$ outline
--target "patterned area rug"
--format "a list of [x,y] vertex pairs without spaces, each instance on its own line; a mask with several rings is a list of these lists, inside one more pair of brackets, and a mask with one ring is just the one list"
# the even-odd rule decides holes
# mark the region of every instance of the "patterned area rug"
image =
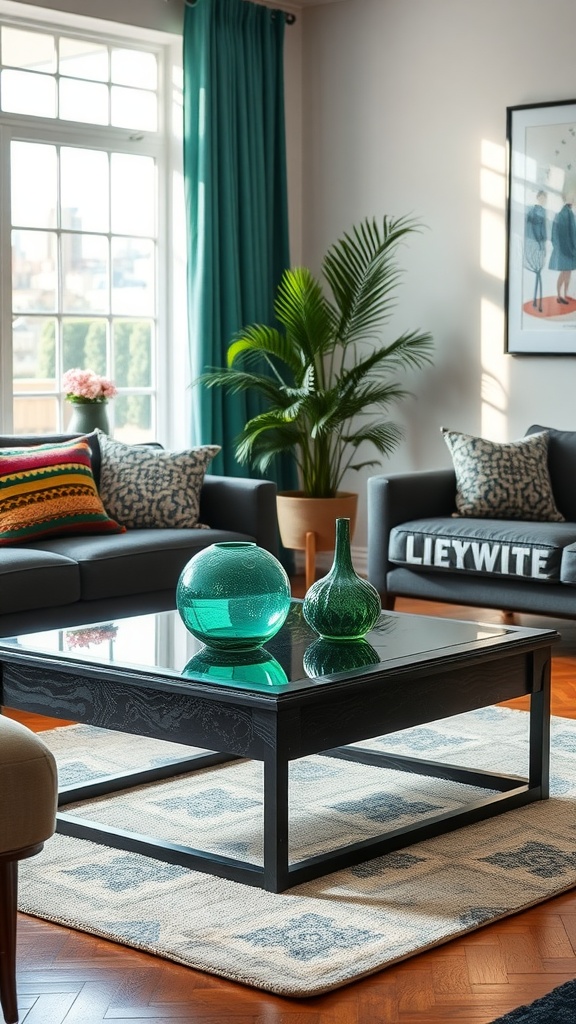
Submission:
[[[54,836],[39,856],[20,863],[20,910],[165,957],[180,963],[280,995],[303,997],[329,991],[419,952],[546,899],[576,885],[576,721],[555,718],[552,724],[552,798],[276,894],[72,838]],[[358,839],[459,804],[480,791],[454,783],[314,756],[292,763],[290,774],[291,860],[334,846],[334,837]],[[261,863],[261,765],[242,761],[67,808],[97,820]],[[527,713],[499,708],[489,708],[370,741],[367,746],[516,774],[527,774]],[[108,773],[120,767],[154,763],[184,752],[182,746],[132,738],[84,726],[71,726],[42,734],[58,759],[62,785]]]
[[522,1006],[497,1019],[493,1024],[573,1024],[576,1020],[576,981],[569,981],[555,989],[545,996],[528,1005]]

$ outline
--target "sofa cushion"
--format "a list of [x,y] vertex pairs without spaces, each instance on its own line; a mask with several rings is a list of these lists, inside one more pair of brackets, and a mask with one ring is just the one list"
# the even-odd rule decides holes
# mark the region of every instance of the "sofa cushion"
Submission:
[[390,534],[389,560],[396,564],[423,571],[458,572],[519,578],[552,583],[560,581],[563,550],[566,545],[576,544],[576,523],[545,523],[445,517],[438,517],[407,522],[393,528]]
[[540,432],[510,443],[499,443],[442,428],[444,438],[452,456],[457,484],[456,507],[460,516],[539,521],[561,521],[565,518],[556,507],[548,467],[548,432]]
[[42,538],[66,534],[109,533],[121,533],[124,528],[107,515],[99,496],[91,468],[90,446],[85,439],[73,439],[59,443],[0,448],[0,546],[19,544]]
[[180,573],[190,558],[200,550],[212,543],[229,540],[255,540],[245,534],[225,531],[178,528],[165,530],[145,529],[129,530],[120,536],[58,539],[41,542],[38,546],[44,550],[65,554],[79,562],[82,600],[96,600],[102,598],[113,598],[176,588]]
[[199,521],[200,494],[207,466],[220,450],[219,446],[205,446],[174,452],[142,446],[128,445],[111,438],[97,430],[101,456],[100,495],[109,514],[130,529],[163,528],[201,528]]
[[560,573],[560,581],[569,586],[576,586],[576,543],[566,546],[562,554],[562,559]]
[[527,431],[527,436],[539,432],[545,431],[549,434],[548,447],[548,465],[555,502],[559,510],[568,521],[576,522],[576,431],[565,431],[533,424]]
[[22,435],[0,435],[0,449],[7,448],[36,446],[40,443],[45,444],[59,443],[73,439],[83,439],[90,445],[91,463],[92,471],[97,487],[99,483],[100,461],[100,452],[97,434],[93,432],[86,434]]
[[4,549],[0,557],[0,614],[7,614],[41,608],[57,607],[74,603],[80,599],[80,573],[78,565],[74,560],[61,553],[45,551],[25,546]]

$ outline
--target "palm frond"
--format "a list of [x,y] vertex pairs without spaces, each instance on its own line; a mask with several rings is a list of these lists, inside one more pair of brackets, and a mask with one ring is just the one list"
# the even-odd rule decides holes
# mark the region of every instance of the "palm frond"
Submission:
[[270,356],[284,363],[296,377],[302,373],[304,361],[300,355],[298,348],[291,344],[288,338],[275,328],[259,324],[254,324],[246,327],[237,335],[228,348],[227,357],[227,367],[232,367],[235,361],[240,358],[248,360],[260,360],[262,356]]
[[275,379],[263,374],[256,374],[224,368],[220,369],[214,368],[201,375],[196,379],[195,383],[210,388],[221,387],[233,394],[250,391],[256,391],[272,404],[282,407],[289,405],[292,400],[289,388],[279,384]]
[[401,240],[408,234],[419,229],[419,223],[410,217],[391,219],[384,217],[381,228],[375,220],[365,220],[352,230],[352,234],[346,234],[328,250],[322,265],[323,272],[332,290],[339,316],[338,333],[341,342],[349,343],[371,333],[387,320],[395,304],[393,297],[401,272],[396,264],[396,249]]
[[235,451],[238,461],[242,464],[250,464],[265,473],[275,456],[286,451],[295,451],[302,440],[301,429],[296,422],[285,422],[277,417],[264,413],[249,421],[235,440]]
[[327,349],[334,334],[333,314],[323,294],[321,284],[306,267],[287,270],[283,275],[278,290],[275,305],[275,311],[279,322],[285,327],[287,340],[292,347],[302,352],[307,363],[318,363]]
[[379,353],[380,359],[375,361],[375,364],[386,359],[391,367],[404,369],[408,367],[415,368],[420,368],[432,361],[433,341],[431,334],[414,331],[405,333],[390,344],[382,348]]
[[388,455],[392,453],[403,438],[404,432],[398,425],[392,422],[374,423],[366,425],[343,437],[346,444],[356,449],[363,443],[368,442],[375,446],[381,454]]

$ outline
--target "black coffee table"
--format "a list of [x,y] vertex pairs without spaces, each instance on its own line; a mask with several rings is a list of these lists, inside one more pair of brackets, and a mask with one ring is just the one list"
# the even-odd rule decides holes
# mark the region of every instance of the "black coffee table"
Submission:
[[[264,650],[272,657],[254,668],[215,665],[196,653],[200,645],[187,633],[175,611],[0,640],[1,705],[118,731],[205,748],[196,755],[170,761],[161,766],[62,789],[59,806],[239,758],[261,760],[264,767],[264,849],[263,866],[109,827],[60,811],[56,831],[206,872],[274,892],[548,796],[550,670],[551,646],[558,638],[556,631],[502,626],[385,612],[366,642],[337,645],[320,642],[302,617],[302,603],[294,600],[286,624]],[[479,788],[478,799],[465,806],[359,841],[335,849],[289,864],[288,764],[295,759],[317,753],[397,770],[458,781]],[[528,777],[509,776],[359,747],[361,741],[484,707],[522,695],[530,696]]]

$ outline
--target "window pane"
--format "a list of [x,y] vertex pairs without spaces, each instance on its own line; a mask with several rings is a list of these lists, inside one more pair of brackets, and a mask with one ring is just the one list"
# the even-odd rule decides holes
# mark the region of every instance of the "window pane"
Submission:
[[2,64],[37,71],[52,73],[56,71],[56,56],[55,41],[52,35],[12,28],[6,26],[2,27]]
[[152,322],[145,320],[113,320],[114,379],[117,386],[122,388],[135,387],[150,387],[152,383]]
[[77,367],[84,369],[91,369],[97,374],[107,375],[106,352],[107,322],[103,319],[93,318],[69,318],[62,321],[63,355],[63,371]]
[[151,395],[125,395],[119,394],[114,401],[114,436],[127,443],[137,443],[155,440],[155,430],[153,414],[153,400]]
[[56,117],[56,83],[54,79],[44,75],[10,70],[3,70],[1,74],[1,86],[2,108],[5,112],[21,113],[52,118]]
[[111,79],[113,83],[147,89],[156,90],[158,77],[156,56],[151,53],[140,52],[134,50],[113,48],[111,52]]
[[59,114],[62,119],[105,125],[109,123],[108,102],[108,87],[104,85],[72,79],[62,78],[60,82],[60,90],[59,94],[60,102]]
[[90,150],[62,147],[61,152],[61,215],[63,228],[72,228],[77,230],[106,232],[109,228],[109,184],[108,157],[106,153]]
[[60,63],[59,68],[61,74],[86,79],[101,81],[108,81],[108,50],[106,46],[83,40],[61,37],[59,44]]
[[112,232],[135,235],[153,235],[155,231],[155,163],[152,158],[113,153],[111,161],[111,204]]
[[12,223],[17,226],[56,227],[57,189],[57,163],[55,146],[18,142],[13,142],[11,146],[11,201]]
[[150,131],[157,131],[157,98],[154,93],[117,86],[111,86],[111,124],[115,126]]
[[53,318],[16,316],[13,323],[13,374],[15,379],[40,379],[44,390],[55,390],[55,352],[56,322]]
[[23,231],[15,230],[12,234],[13,288],[13,312],[52,311],[56,310],[57,282],[57,243],[55,233],[43,231]]
[[112,238],[112,312],[118,314],[137,315],[153,315],[154,311],[155,251],[153,242],[149,240],[130,238]]
[[15,382],[15,396],[13,404],[13,411],[14,433],[19,434],[54,434],[58,429],[58,400],[49,396],[40,396],[36,397],[28,396],[18,397],[18,382]]
[[85,234],[70,234],[63,231],[62,238],[63,311],[67,312],[107,312],[109,303],[108,290],[108,242],[105,237]]

